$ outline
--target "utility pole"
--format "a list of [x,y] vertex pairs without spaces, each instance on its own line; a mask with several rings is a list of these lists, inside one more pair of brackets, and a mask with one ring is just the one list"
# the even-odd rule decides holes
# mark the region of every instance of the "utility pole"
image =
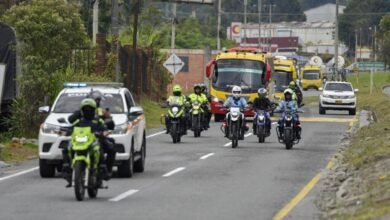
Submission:
[[218,14],[217,29],[217,49],[220,50],[221,48],[220,32],[221,30],[220,31],[221,27],[221,4],[222,0],[218,0]]
[[260,0],[258,0],[258,35],[259,33],[258,38],[258,48],[261,49],[261,17],[262,1]]
[[338,67],[338,57],[339,51],[338,53],[339,42],[338,38],[339,32],[338,18],[339,12],[339,0],[336,0],[336,10],[335,27],[335,42],[334,40],[335,48],[335,56],[334,60],[335,70],[337,77],[337,81],[340,81],[340,77]]
[[[138,15],[140,11],[140,7],[141,1],[139,0],[134,0],[134,15],[133,34],[133,42],[132,49],[133,53],[132,60],[132,71],[133,77],[130,77],[134,80],[140,84],[140,83],[137,78],[136,66],[137,60],[137,41],[138,23]],[[133,88],[132,87],[133,91],[137,91],[138,94],[138,92],[138,88]],[[140,93],[139,93],[140,96],[142,94]]]
[[[95,0],[95,2],[93,4],[93,18],[92,33],[92,37],[93,45],[96,45],[96,36],[98,32],[98,21],[99,5],[99,0]],[[89,7],[88,8],[89,10]]]
[[115,65],[115,81],[118,82],[119,82],[120,78],[119,69],[119,42],[118,44],[119,38],[118,40],[119,32],[119,26],[118,21],[119,11],[118,0],[112,0],[112,16],[111,14],[112,29],[111,31],[113,40],[112,43],[112,50],[113,52],[116,56],[117,57]]
[[244,27],[243,25],[244,29],[243,27],[244,31],[244,44],[248,43],[247,42],[247,38],[246,40],[247,37],[246,35],[247,27],[247,0],[244,0]]
[[172,26],[171,41],[171,49],[175,49],[175,40],[176,24],[176,15],[177,7],[177,3],[173,3],[173,13]]
[[377,28],[375,24],[374,29],[374,37],[373,35],[374,41],[373,51],[374,55],[375,71],[376,73],[376,63],[377,59],[376,54],[376,34]]
[[268,40],[269,46],[268,52],[271,52],[271,48],[272,34],[272,30],[271,26],[272,20],[272,7],[274,7],[277,5],[273,4],[268,4],[264,6],[267,7],[268,5],[269,9],[269,35],[268,38],[269,36]]

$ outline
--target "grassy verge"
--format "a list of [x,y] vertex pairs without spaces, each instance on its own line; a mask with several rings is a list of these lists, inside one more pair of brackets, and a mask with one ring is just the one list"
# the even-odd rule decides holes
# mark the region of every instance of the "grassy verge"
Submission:
[[[382,86],[390,83],[390,73],[376,73],[374,79],[374,85],[372,94],[370,94],[370,74],[361,75],[358,80],[354,76],[349,79],[359,91],[357,97],[359,110],[366,109],[372,110],[375,114],[376,122],[361,129],[354,134],[351,140],[351,145],[344,153],[344,162],[348,164],[355,169],[362,182],[360,183],[365,192],[359,196],[362,204],[353,209],[344,209],[341,207],[340,219],[373,219],[385,216],[390,214],[390,170],[388,167],[390,163],[390,98],[382,92]],[[343,204],[347,207],[349,205]]]
[[160,121],[161,114],[165,113],[167,111],[160,107],[160,105],[156,102],[152,101],[148,99],[145,99],[140,102],[140,105],[143,107],[146,119],[147,127],[148,128],[158,128],[163,126]]
[[4,144],[2,149],[1,152],[0,159],[8,163],[11,163],[23,161],[37,158],[38,152],[38,146],[34,144],[30,144],[18,145],[20,144],[15,145],[10,142]]

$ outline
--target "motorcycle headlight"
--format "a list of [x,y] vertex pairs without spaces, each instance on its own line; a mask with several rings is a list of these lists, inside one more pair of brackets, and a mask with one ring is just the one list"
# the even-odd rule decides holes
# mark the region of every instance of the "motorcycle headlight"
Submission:
[[174,114],[178,113],[179,109],[178,107],[174,107],[173,106],[172,111]]
[[238,116],[238,112],[233,112],[231,113],[233,117],[234,117]]
[[50,124],[46,123],[45,122],[42,126],[42,131],[43,133],[52,134],[58,134],[60,131],[60,126]]
[[286,120],[289,121],[293,120],[292,119],[292,116],[286,116]]
[[125,124],[116,125],[114,129],[113,134],[125,134],[127,131],[128,127],[127,123],[123,123]]
[[262,115],[260,115],[259,118],[260,121],[263,121],[264,120],[264,116]]

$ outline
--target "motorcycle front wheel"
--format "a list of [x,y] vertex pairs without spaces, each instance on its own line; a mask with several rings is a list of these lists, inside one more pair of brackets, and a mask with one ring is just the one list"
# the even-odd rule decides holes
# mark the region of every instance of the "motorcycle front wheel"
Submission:
[[238,133],[239,131],[237,123],[232,123],[231,133],[232,135],[232,148],[236,148],[238,145],[238,138],[239,134]]
[[85,192],[85,173],[86,165],[84,161],[77,161],[75,162],[74,171],[74,187],[76,199],[81,202],[84,198]]

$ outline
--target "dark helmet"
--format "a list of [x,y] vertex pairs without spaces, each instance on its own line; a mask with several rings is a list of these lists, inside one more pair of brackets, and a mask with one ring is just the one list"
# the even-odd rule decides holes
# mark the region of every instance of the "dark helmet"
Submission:
[[207,92],[207,88],[205,84],[203,83],[199,84],[199,85],[201,89],[202,94],[203,93],[206,93]]
[[197,94],[201,93],[201,86],[199,84],[195,84],[193,88],[195,93]]
[[95,116],[95,112],[96,112],[97,105],[94,99],[90,98],[86,98],[82,100],[80,104],[80,111],[83,117],[88,120],[92,120]]
[[87,97],[92,99],[96,101],[97,107],[99,107],[100,103],[100,101],[104,99],[104,97],[103,93],[98,90],[92,90],[88,96]]

